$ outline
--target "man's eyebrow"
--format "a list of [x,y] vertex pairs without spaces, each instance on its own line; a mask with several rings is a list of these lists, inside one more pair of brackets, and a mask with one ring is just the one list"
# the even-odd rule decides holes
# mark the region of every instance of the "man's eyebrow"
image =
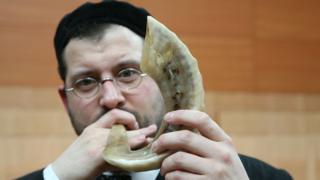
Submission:
[[140,62],[137,60],[128,60],[120,62],[116,65],[117,70],[118,69],[121,68],[119,69],[124,68],[129,66],[133,66],[137,68],[140,68]]
[[73,82],[77,80],[82,77],[86,76],[91,75],[94,73],[94,70],[87,69],[83,69],[81,70],[80,70],[76,72],[70,76],[71,82]]

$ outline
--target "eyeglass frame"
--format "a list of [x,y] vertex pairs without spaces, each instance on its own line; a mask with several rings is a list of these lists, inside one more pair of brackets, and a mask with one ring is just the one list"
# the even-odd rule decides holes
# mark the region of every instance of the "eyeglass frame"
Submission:
[[[135,68],[127,68],[122,70],[115,76],[117,77],[109,77],[102,79],[99,80],[95,78],[89,76],[75,80],[72,84],[70,88],[65,88],[64,91],[67,92],[71,92],[76,95],[76,96],[84,99],[88,99],[93,97],[97,95],[101,89],[101,87],[105,82],[110,81],[115,82],[116,85],[120,90],[125,91],[131,90],[136,88],[139,87],[144,77],[148,75],[145,73],[143,73],[139,70]],[[124,88],[119,85],[119,81],[117,80],[118,76],[120,73],[120,72],[130,69],[135,71],[140,74],[139,75],[140,80],[139,81],[136,85],[132,87],[127,89],[122,89]],[[76,88],[74,88],[74,85],[78,82],[86,79],[90,79],[96,81],[97,85],[92,89],[98,89],[92,95],[87,97],[79,95],[77,92]]]

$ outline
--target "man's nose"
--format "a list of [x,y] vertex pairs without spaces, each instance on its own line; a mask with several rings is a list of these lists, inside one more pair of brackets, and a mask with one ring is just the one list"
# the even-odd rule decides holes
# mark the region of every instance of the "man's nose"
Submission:
[[100,102],[99,100],[100,105],[105,107],[109,109],[111,109],[119,107],[123,105],[125,101],[125,99],[120,89],[116,86],[114,81],[113,80],[109,80],[107,81],[103,81],[101,85],[101,93]]

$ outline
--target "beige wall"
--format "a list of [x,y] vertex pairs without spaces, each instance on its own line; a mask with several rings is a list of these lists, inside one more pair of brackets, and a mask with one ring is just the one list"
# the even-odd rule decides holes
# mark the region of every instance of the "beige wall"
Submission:
[[[288,169],[296,179],[305,179],[314,180],[320,178],[320,84],[317,79],[320,75],[320,1],[312,0],[307,1],[289,0],[276,1],[250,0],[237,1],[199,0],[163,0],[159,1],[135,0],[136,4],[142,5],[151,11],[153,15],[173,30],[185,41],[199,61],[207,92],[207,112],[214,117],[226,131],[232,135],[240,152],[253,155],[275,165]],[[44,166],[52,161],[75,137],[66,115],[57,95],[55,87],[60,83],[56,71],[56,65],[52,42],[54,31],[59,18],[82,1],[52,1],[34,0],[24,1],[12,0],[10,1],[0,1],[0,87],[0,179],[9,179]]]
[[[197,1],[189,0],[163,0],[159,1],[135,0],[137,4],[147,7],[155,16],[178,34],[189,46],[194,55],[199,59],[199,63],[205,80],[205,85],[208,90],[254,91],[295,92],[311,92],[316,93],[320,92],[320,84],[316,81],[320,74],[320,20],[319,1],[315,0],[302,1],[296,0],[244,0],[240,1],[236,0],[223,1],[215,0],[201,0]],[[59,19],[66,11],[70,10],[82,1],[42,1],[38,0],[22,1],[12,1],[0,1],[0,29],[1,49],[0,83],[4,85],[27,85],[48,86],[55,85],[59,82],[56,73],[56,66],[52,43],[55,27]],[[40,77],[39,74],[47,74]]]

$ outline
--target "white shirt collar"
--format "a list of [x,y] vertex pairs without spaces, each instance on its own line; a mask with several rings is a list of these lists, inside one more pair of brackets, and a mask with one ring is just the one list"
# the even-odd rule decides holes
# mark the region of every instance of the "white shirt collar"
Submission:
[[141,172],[131,173],[132,180],[154,180],[156,179],[158,175],[160,170],[158,169],[154,170],[146,171]]

